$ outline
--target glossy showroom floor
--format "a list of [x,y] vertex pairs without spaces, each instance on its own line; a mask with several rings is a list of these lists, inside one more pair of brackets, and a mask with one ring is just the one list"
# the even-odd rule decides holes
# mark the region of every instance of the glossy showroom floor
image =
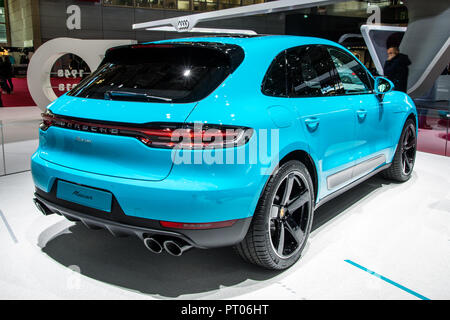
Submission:
[[320,208],[315,215],[314,229],[301,261],[286,272],[271,272],[248,265],[235,256],[231,248],[212,250],[191,250],[178,259],[167,254],[155,255],[149,252],[137,238],[115,238],[106,231],[92,231],[55,215],[43,217],[32,204],[33,186],[29,171],[0,177],[0,298],[115,299],[166,299],[170,298],[193,299],[220,299],[224,298],[253,299],[450,299],[450,161],[448,157],[419,153],[413,178],[405,184],[390,183],[379,177],[375,177]]

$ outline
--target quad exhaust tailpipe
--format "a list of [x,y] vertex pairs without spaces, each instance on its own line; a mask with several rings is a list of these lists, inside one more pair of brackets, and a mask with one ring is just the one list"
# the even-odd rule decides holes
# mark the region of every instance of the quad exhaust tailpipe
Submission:
[[[155,254],[161,254],[165,250],[171,255],[179,257],[185,252],[194,247],[182,239],[164,237],[162,240],[161,237],[152,237],[146,236],[143,240],[145,247],[150,251]],[[44,215],[50,215],[58,212],[52,212],[43,202],[36,198],[34,198],[33,201],[38,210]]]
[[178,239],[173,239],[175,240],[168,240],[163,243],[163,245],[166,251],[170,254],[178,257],[182,255],[185,252],[191,249],[193,246],[182,240]]
[[149,250],[153,253],[158,254],[162,253],[163,249],[163,247],[159,241],[152,237],[146,237],[148,238],[144,238],[144,244],[148,250]]
[[165,251],[174,256],[181,256],[185,252],[193,247],[193,246],[189,244],[185,241],[180,239],[175,238],[163,241],[156,237],[145,237],[143,241],[146,248],[153,253],[158,254],[162,253],[164,249]]

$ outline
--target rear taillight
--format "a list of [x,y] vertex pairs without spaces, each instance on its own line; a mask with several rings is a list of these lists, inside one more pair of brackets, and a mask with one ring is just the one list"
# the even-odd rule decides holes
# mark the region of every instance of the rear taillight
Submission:
[[164,148],[196,149],[217,148],[228,148],[242,145],[248,142],[253,133],[253,129],[242,127],[214,125],[190,124],[178,124],[174,129],[173,124],[168,128],[163,126],[159,129],[154,129],[141,131],[146,135],[138,139],[149,147]]
[[171,148],[190,149],[227,148],[240,146],[248,142],[253,133],[253,129],[245,127],[216,125],[208,125],[197,123],[193,124],[177,123],[156,123],[145,125],[117,124],[93,122],[85,120],[68,118],[57,116],[48,111],[42,114],[43,121],[40,126],[41,130],[46,131],[50,126],[54,126],[74,130],[104,134],[134,137],[147,146],[154,148]]
[[40,129],[44,131],[45,131],[51,126],[53,122],[54,116],[51,112],[52,111],[47,110],[46,112],[41,114],[42,118],[42,122],[40,125]]

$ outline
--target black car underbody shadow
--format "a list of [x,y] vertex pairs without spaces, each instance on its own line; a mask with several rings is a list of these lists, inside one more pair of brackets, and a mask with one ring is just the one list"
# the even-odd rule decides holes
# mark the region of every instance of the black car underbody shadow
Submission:
[[[99,281],[163,298],[175,298],[184,295],[196,294],[202,296],[223,286],[227,287],[239,285],[247,280],[261,282],[269,280],[267,285],[271,284],[273,279],[284,272],[278,271],[270,271],[244,262],[233,252],[232,248],[223,248],[207,250],[192,249],[180,257],[173,257],[166,253],[160,254],[152,254],[137,237],[116,238],[104,230],[90,230],[79,223],[69,227],[70,233],[64,232],[58,234],[45,243],[42,251],[56,261],[67,267],[74,265],[78,266],[81,274]],[[390,182],[377,175],[318,208],[316,212],[312,229],[314,231],[359,201]],[[248,290],[241,286],[239,292],[256,289],[250,285]]]
[[114,238],[107,230],[89,230],[83,225],[78,223],[68,228],[69,232],[60,233],[46,243],[42,250],[51,258],[67,267],[75,265],[79,268],[81,274],[99,281],[142,293],[161,296],[161,298],[176,298],[183,295],[198,294],[203,295],[208,292],[220,289],[223,286],[228,287],[237,285],[247,280],[262,281],[269,280],[281,272],[267,270],[244,262],[233,251],[232,247],[207,250],[193,249],[185,253],[180,257],[174,257],[166,253],[158,254],[151,253],[137,237]]

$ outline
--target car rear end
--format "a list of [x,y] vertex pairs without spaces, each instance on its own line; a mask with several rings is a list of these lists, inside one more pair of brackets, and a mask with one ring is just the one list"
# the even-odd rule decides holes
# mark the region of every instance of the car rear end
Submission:
[[[237,45],[209,42],[178,42],[173,43],[141,44],[110,49],[98,70],[84,80],[74,89],[50,105],[44,114],[39,134],[41,144],[32,158],[32,175],[36,186],[35,203],[44,214],[60,214],[74,221],[80,221],[90,228],[105,228],[117,236],[134,234],[143,239],[148,248],[157,253],[163,243],[176,255],[191,247],[207,248],[231,245],[241,241],[246,234],[261,187],[259,167],[245,165],[173,163],[185,152],[190,155],[212,153],[217,149],[247,148],[247,143],[253,134],[251,128],[219,123],[203,123],[199,130],[187,120],[196,107],[219,87],[224,85],[244,59],[244,51]],[[212,131],[225,140],[215,140],[206,134]],[[183,147],[178,154],[173,151],[180,145],[180,135],[184,138]]]

